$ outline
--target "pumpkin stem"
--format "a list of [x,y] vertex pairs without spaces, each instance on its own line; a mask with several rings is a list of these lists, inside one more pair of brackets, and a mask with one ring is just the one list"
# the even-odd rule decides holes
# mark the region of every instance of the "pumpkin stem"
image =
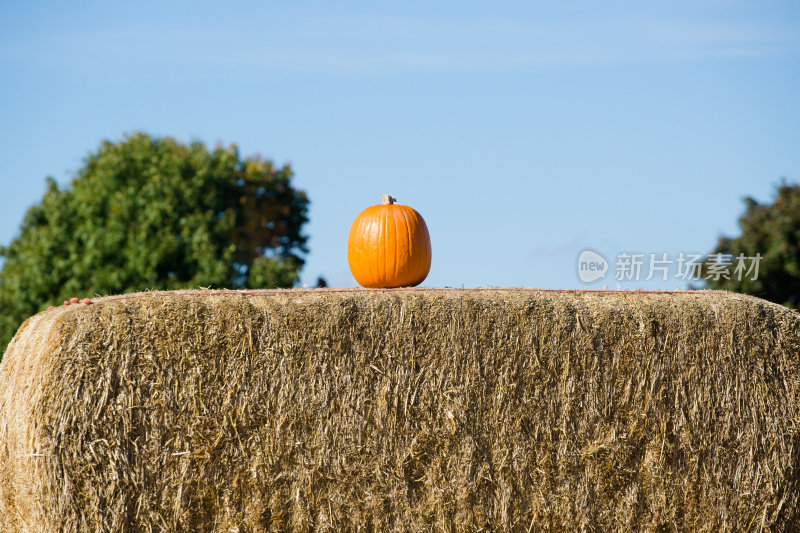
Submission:
[[396,199],[393,197],[387,194],[383,194],[382,197],[382,201],[383,205],[391,205],[396,203]]

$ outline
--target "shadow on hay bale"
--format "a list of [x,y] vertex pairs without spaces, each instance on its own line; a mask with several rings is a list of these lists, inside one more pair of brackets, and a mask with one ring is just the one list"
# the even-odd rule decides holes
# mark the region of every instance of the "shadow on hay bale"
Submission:
[[754,298],[722,293],[562,292],[511,290],[349,291],[152,293],[48,311],[31,318],[18,332],[0,367],[0,530],[5,531],[480,531],[696,531],[799,530],[800,466],[800,314]]

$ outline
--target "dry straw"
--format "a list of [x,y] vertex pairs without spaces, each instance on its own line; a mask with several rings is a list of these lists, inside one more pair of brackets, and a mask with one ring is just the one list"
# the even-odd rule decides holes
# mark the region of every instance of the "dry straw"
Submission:
[[511,290],[328,291],[153,293],[51,310],[32,317],[19,331],[0,366],[0,531],[16,531],[799,531],[800,526],[800,314],[754,298],[725,293],[563,292]]

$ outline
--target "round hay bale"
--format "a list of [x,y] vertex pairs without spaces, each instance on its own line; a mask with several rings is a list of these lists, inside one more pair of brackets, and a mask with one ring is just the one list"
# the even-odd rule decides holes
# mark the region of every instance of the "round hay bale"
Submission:
[[92,305],[61,307],[32,316],[19,330],[0,365],[0,531],[648,531],[800,531],[800,314],[752,297],[716,292],[422,290],[209,291],[142,294],[96,300]]

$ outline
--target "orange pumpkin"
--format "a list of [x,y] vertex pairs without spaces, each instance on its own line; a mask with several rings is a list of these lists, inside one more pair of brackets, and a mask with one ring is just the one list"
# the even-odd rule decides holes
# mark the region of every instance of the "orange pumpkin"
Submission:
[[370,288],[387,288],[418,285],[425,279],[430,269],[431,261],[431,247],[429,233],[425,222],[419,213],[409,206],[396,204],[396,200],[388,195],[383,195],[383,204],[369,207],[357,216],[351,227],[348,240],[348,261],[352,274],[360,285]]

